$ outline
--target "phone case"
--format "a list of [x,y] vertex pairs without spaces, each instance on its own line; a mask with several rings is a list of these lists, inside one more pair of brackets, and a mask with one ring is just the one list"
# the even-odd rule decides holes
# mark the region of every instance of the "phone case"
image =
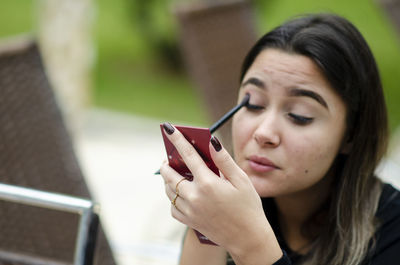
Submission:
[[[211,134],[208,128],[204,128],[187,126],[175,126],[184,136],[195,148],[206,164],[215,174],[219,176],[219,171],[211,158],[209,150],[209,143],[211,138]],[[169,140],[166,135],[163,128],[161,123],[160,126],[167,154],[169,165],[181,175],[191,181],[193,178],[192,174],[185,164],[182,158],[174,146]],[[195,230],[196,234],[198,238],[201,243],[206,244],[217,245],[199,232]]]

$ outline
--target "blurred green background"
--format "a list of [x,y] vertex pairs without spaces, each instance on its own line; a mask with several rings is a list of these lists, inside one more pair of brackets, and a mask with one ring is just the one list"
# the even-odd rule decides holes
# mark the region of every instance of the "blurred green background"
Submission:
[[[184,71],[179,53],[176,22],[170,12],[171,5],[177,1],[169,0],[94,0],[96,18],[94,22],[93,40],[96,51],[96,63],[93,72],[93,80],[92,101],[95,106],[133,114],[146,116],[164,120],[176,120],[203,125],[210,124],[202,110],[202,103],[197,99],[195,89]],[[260,35],[290,17],[300,13],[321,12],[335,12],[348,18],[357,26],[366,38],[376,57],[382,76],[389,112],[390,124],[392,129],[400,125],[400,93],[398,77],[400,77],[400,39],[379,3],[371,0],[296,0],[276,0],[264,1],[254,1],[257,27]],[[2,0],[0,11],[0,38],[35,30],[36,20],[37,2],[32,0]]]

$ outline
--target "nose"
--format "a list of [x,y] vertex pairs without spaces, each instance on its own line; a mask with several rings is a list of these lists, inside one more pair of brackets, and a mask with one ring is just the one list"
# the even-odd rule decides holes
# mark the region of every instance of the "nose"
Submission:
[[272,113],[268,114],[266,114],[266,115],[262,120],[254,132],[254,136],[253,136],[256,142],[262,147],[271,147],[273,148],[279,146],[281,142],[281,138],[279,122],[277,118],[277,116]]

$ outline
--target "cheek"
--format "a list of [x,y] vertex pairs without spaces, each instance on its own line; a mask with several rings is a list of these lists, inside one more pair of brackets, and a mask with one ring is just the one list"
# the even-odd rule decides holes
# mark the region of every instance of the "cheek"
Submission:
[[242,145],[240,141],[242,138],[240,136],[240,131],[238,129],[237,123],[233,121],[232,124],[232,141],[234,156],[236,157],[238,155],[241,144]]
[[244,148],[246,144],[251,137],[251,133],[249,124],[245,124],[245,122],[244,118],[239,115],[237,115],[241,113],[237,113],[232,122],[232,139],[233,149],[235,157],[236,157],[240,156],[241,152]]
[[338,152],[339,144],[335,141],[336,142],[331,142],[323,137],[309,137],[311,138],[306,138],[302,141],[297,143],[292,143],[292,157],[289,159],[294,162],[293,165],[293,171],[311,181],[316,181],[324,177],[330,168]]

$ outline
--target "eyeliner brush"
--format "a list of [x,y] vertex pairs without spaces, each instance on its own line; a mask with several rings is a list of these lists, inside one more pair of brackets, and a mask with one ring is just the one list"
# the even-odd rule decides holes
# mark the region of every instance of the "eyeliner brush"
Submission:
[[[210,127],[210,129],[209,129],[211,134],[213,133],[221,126],[226,122],[239,110],[244,106],[250,105],[249,104],[250,94],[246,93],[246,94],[241,102],[236,106],[229,111],[221,118]],[[158,175],[160,174],[160,170],[159,170],[153,174]]]
[[239,110],[244,106],[248,105],[249,103],[250,95],[247,93],[239,104],[233,108],[228,112],[220,119],[216,122],[210,127],[210,133],[212,134],[221,126],[228,120]]

